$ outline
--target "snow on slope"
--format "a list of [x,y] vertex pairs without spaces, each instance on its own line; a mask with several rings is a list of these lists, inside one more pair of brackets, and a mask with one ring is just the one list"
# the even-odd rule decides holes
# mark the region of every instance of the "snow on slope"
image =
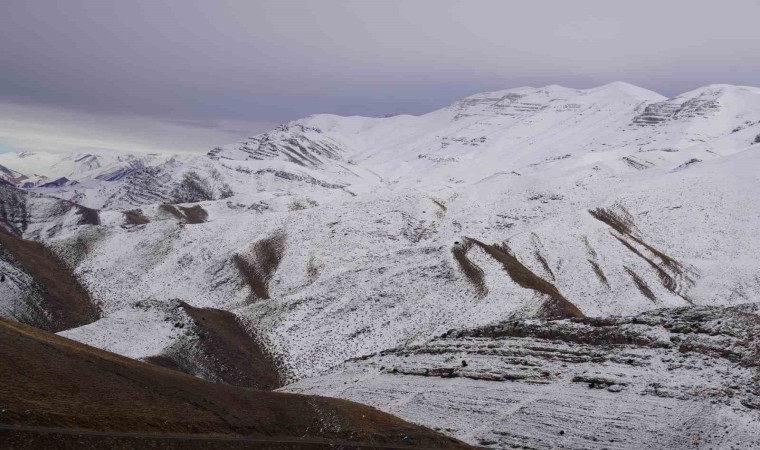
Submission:
[[[652,92],[622,83],[614,83],[594,89],[578,90],[552,86],[539,89],[524,88],[472,96],[441,110],[419,117],[399,116],[388,119],[340,118],[333,116],[316,116],[297,122],[318,128],[336,140],[342,139],[356,149],[355,161],[365,164],[386,179],[403,185],[471,182],[494,173],[496,167],[505,172],[527,170],[546,162],[578,155],[588,158],[590,153],[617,151],[626,164],[639,169],[683,159],[674,153],[689,151],[691,157],[712,158],[711,152],[728,152],[748,146],[760,131],[760,92],[755,88],[724,86],[706,87],[669,100]],[[660,120],[648,122],[641,120],[663,104],[688,104]],[[731,141],[712,149],[704,143],[720,139]]]
[[[746,147],[746,129],[717,138],[722,154],[739,153],[726,159],[689,145],[680,151],[646,152],[647,169],[636,167],[625,159],[642,154],[629,142],[645,132],[633,121],[659,96],[620,84],[584,91],[553,87],[478,95],[427,116],[371,119],[317,116],[304,120],[314,127],[290,125],[261,136],[271,160],[250,143],[211,152],[213,158],[177,165],[179,175],[193,169],[203,181],[218,177],[226,188],[224,195],[195,198],[208,216],[204,224],[180,224],[154,205],[140,209],[151,223],[129,228],[115,227],[89,231],[86,239],[92,242],[84,253],[78,245],[83,235],[62,233],[50,241],[77,266],[78,273],[109,313],[146,298],[181,298],[196,306],[232,309],[262,333],[295,378],[310,376],[352,357],[423,339],[454,327],[471,326],[505,318],[568,313],[576,308],[584,315],[634,314],[656,307],[694,304],[733,304],[750,299],[759,288],[752,256],[758,249],[754,238],[759,222],[756,196],[742,187],[758,185],[755,173],[742,168],[757,165],[756,147]],[[499,259],[505,252],[548,286],[522,286]],[[281,236],[275,268],[257,270],[257,244]],[[428,142],[452,135],[439,161],[416,156]],[[358,153],[363,133],[392,140]],[[305,152],[316,142],[314,164],[294,161],[293,151],[309,159]],[[250,282],[267,283],[268,299],[258,298]],[[416,136],[402,124],[429,121]],[[387,119],[401,130],[397,135],[378,129]],[[170,175],[162,185],[171,186],[183,177]],[[491,128],[485,142],[472,138]],[[288,141],[290,129],[303,149]],[[122,224],[119,214],[102,216]],[[123,183],[153,193],[161,190]],[[499,157],[500,163],[475,164]],[[405,170],[414,171],[415,177],[401,177]],[[267,272],[251,278],[245,271]],[[457,172],[459,182],[445,181]],[[697,154],[705,160],[688,164]],[[435,135],[431,123],[444,130]],[[490,244],[504,246],[497,254]],[[172,202],[170,195],[154,201]],[[356,166],[342,162],[353,157]],[[465,272],[472,265],[474,278]]]
[[23,182],[29,178],[29,177],[21,173],[1,165],[0,166],[0,180],[4,181],[12,185],[16,185]]
[[32,152],[12,152],[0,154],[0,163],[14,170],[24,174],[36,174],[51,179],[55,179],[64,177],[76,180],[88,178],[99,178],[105,180],[115,180],[127,173],[148,166],[155,165],[170,158],[172,156],[157,154],[147,154],[143,155],[129,154],[114,154],[110,153],[102,154]]
[[[760,115],[760,95],[754,87],[710,86],[670,99],[626,83],[614,83],[594,89],[579,90],[553,86],[542,88],[522,88],[475,95],[423,116],[396,116],[383,119],[318,115],[290,123],[237,144],[218,147],[208,154],[217,173],[234,161],[258,161],[264,165],[280,165],[269,172],[300,174],[309,169],[338,179],[352,193],[376,191],[380,178],[387,189],[405,189],[412,186],[446,186],[474,182],[499,172],[509,173],[542,170],[545,164],[563,159],[584,163],[599,153],[615,152],[620,164],[642,171],[655,166],[701,162],[746,147],[760,134],[760,122],[751,119]],[[181,189],[183,171],[199,171],[192,166],[209,166],[205,157],[191,160],[169,161],[151,170],[139,171],[117,183],[106,183],[101,180],[44,191],[47,195],[54,195],[80,202],[90,207],[116,209],[158,202],[185,202],[216,199],[214,195],[171,195],[172,190]],[[157,190],[168,191],[159,196],[150,195]],[[246,193],[246,186],[241,186],[235,193]],[[212,178],[200,168],[201,178]]]
[[[171,158],[157,165],[132,169],[113,179],[103,177],[82,179],[77,182],[35,189],[35,192],[66,199],[95,209],[125,209],[160,203],[187,203],[230,198],[233,194],[248,196],[263,192],[284,191],[301,194],[299,189],[289,189],[289,181],[336,190],[342,190],[345,197],[368,191],[370,187],[379,183],[379,177],[366,169],[354,165],[338,157],[337,153],[323,163],[319,158],[324,149],[323,145],[333,145],[316,140],[306,140],[307,144],[316,147],[315,157],[303,156],[312,159],[296,160],[294,156],[278,158],[279,145],[286,149],[292,146],[282,132],[274,131],[272,138],[265,135],[259,139],[268,143],[269,158],[254,157],[239,148],[250,148],[254,144],[248,143],[214,149],[206,156]],[[301,151],[285,150],[291,154],[306,154]],[[353,190],[346,190],[351,185]]]
[[40,240],[53,235],[62,228],[74,229],[99,223],[97,212],[63,200],[35,195],[7,185],[0,185],[0,275],[0,315],[23,321],[36,327],[51,331],[58,331],[92,322],[100,317],[99,310],[71,272],[70,268],[40,243],[23,237]]
[[332,396],[365,403],[451,435],[472,444],[498,448],[670,449],[675,448],[756,448],[760,443],[760,391],[754,379],[757,375],[760,316],[752,313],[760,305],[756,303],[737,308],[692,307],[652,311],[635,317],[554,321],[534,320],[516,321],[483,328],[448,333],[423,345],[394,349],[348,362],[325,375],[288,385],[284,391]]
[[393,348],[424,344],[449,330],[479,327],[506,320],[640,314],[651,309],[701,305],[735,305],[755,300],[759,293],[760,180],[755,169],[760,163],[760,91],[752,87],[710,86],[670,99],[621,82],[585,91],[552,86],[478,94],[427,115],[371,118],[316,115],[189,160],[173,160],[138,170],[112,182],[100,180],[45,191],[101,211],[98,226],[33,225],[47,232],[33,234],[53,247],[71,266],[107,317],[66,335],[141,359],[160,354],[176,338],[162,322],[162,308],[140,310],[141,301],[159,305],[181,300],[189,305],[230,310],[278,357],[290,381],[319,376],[351,359]]
[[[547,297],[534,289],[521,287],[502,265],[479,247],[473,246],[466,255],[482,272],[483,290],[465,276],[453,252],[466,236],[487,244],[504,242],[520,262],[539,277],[553,284],[566,299],[587,315],[631,314],[657,307],[696,304],[724,304],[751,300],[760,288],[753,273],[758,267],[751,260],[759,245],[753,237],[758,231],[760,205],[755,195],[741,193],[741,186],[760,186],[754,172],[731,179],[741,172],[736,167],[754,167],[759,161],[756,151],[725,165],[663,174],[648,188],[637,181],[623,184],[620,179],[575,177],[555,180],[520,178],[506,186],[495,183],[469,193],[436,192],[434,198],[418,195],[352,202],[325,215],[319,208],[292,215],[278,229],[297,240],[288,247],[270,284],[275,301],[256,302],[241,313],[255,318],[257,327],[268,330],[292,362],[294,372],[307,376],[344,358],[373,352],[409,341],[419,342],[448,329],[535,313]],[[639,231],[624,235],[590,213],[601,207],[626,216]],[[317,266],[318,282],[309,282],[310,267]]]

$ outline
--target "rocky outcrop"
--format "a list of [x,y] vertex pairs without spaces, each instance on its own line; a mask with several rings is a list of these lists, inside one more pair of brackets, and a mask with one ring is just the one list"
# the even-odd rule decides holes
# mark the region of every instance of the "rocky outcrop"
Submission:
[[285,387],[288,391],[310,393],[330,392],[339,397],[361,401],[440,430],[474,444],[498,448],[632,448],[631,444],[661,449],[683,447],[696,442],[703,446],[750,448],[760,443],[756,430],[760,425],[760,339],[760,303],[731,308],[695,307],[656,310],[632,317],[578,318],[559,320],[515,320],[467,330],[453,330],[423,345],[407,346],[350,361],[328,375]]
[[208,156],[213,160],[222,160],[226,159],[241,160],[273,160],[277,159],[294,163],[300,166],[315,168],[323,167],[329,160],[341,161],[348,150],[344,145],[325,135],[317,128],[294,124],[281,126],[270,132],[254,136],[237,146],[219,147],[209,151]]

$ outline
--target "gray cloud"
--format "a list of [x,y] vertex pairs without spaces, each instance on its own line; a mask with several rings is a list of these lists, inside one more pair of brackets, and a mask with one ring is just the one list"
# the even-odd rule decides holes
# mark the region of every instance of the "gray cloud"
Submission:
[[617,2],[605,0],[548,1],[426,0],[324,1],[138,0],[106,2],[98,0],[4,0],[0,8],[0,99],[109,115],[125,114],[158,117],[165,121],[256,121],[279,122],[319,112],[346,114],[423,113],[472,93],[524,85],[561,84],[576,87],[590,87],[619,79],[670,95],[711,83],[760,85],[760,33],[757,26],[760,2],[751,0],[713,2],[692,0]]
[[141,116],[119,115],[103,115],[28,104],[0,103],[0,152],[13,150],[21,151],[82,152],[133,152],[190,153],[205,152],[221,143],[233,142],[252,133],[263,131],[272,127],[273,123],[226,121],[219,122],[188,120],[170,121]]

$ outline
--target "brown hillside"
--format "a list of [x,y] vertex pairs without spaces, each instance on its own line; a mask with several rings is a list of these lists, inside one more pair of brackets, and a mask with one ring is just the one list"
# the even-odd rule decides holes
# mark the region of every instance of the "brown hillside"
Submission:
[[[467,448],[464,444],[372,408],[344,400],[255,390],[208,382],[182,373],[136,361],[81,344],[23,324],[0,319],[0,406],[0,447],[12,444],[17,447],[31,440],[40,444],[73,440],[95,447],[94,441],[103,439],[103,435],[128,441],[121,448],[138,448],[140,439],[152,439],[159,444],[150,448],[199,448],[204,443],[215,442],[214,448],[226,447],[231,436],[244,436],[248,439],[261,439],[281,444],[267,444],[267,448],[293,448],[293,441],[325,443],[328,448],[336,443],[359,443],[394,447],[443,448]],[[48,430],[28,431],[28,427],[41,427]],[[133,433],[120,439],[119,433]],[[26,432],[13,427],[26,427]]]
[[39,302],[29,302],[30,312],[17,319],[29,324],[49,331],[56,332],[88,324],[100,318],[100,311],[77,279],[58,257],[41,243],[28,240],[0,231],[0,252],[5,251],[17,265],[32,277],[39,286],[39,296],[30,297]]

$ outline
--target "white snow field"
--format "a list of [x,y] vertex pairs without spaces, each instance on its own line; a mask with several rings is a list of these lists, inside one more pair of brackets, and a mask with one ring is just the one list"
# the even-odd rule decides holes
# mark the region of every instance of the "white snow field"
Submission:
[[[585,90],[551,86],[480,93],[423,116],[364,117],[312,116],[197,157],[0,154],[0,165],[12,171],[7,183],[26,188],[25,210],[5,217],[28,239],[41,240],[65,261],[102,310],[103,319],[60,334],[134,358],[156,357],[184,334],[166,323],[167,308],[179,299],[191,306],[231,311],[278,361],[289,390],[337,396],[364,402],[477,445],[536,448],[635,448],[643,442],[658,448],[692,445],[749,448],[757,443],[760,415],[757,386],[760,352],[740,364],[730,353],[672,344],[673,329],[652,324],[648,330],[671,346],[576,341],[542,334],[514,337],[458,337],[456,351],[429,352],[449,330],[473,330],[505,323],[570,324],[592,317],[624,317],[701,310],[739,320],[738,332],[721,329],[711,347],[756,351],[757,309],[724,309],[760,300],[760,88],[712,84],[671,99],[623,82]],[[420,376],[403,368],[441,369],[476,357],[481,373],[515,362],[523,354],[527,366],[549,374],[519,377]],[[39,212],[56,197],[98,210],[98,224],[82,224],[68,216]],[[68,179],[51,186],[18,183],[19,175]],[[633,382],[572,381],[586,371]],[[684,354],[685,362],[672,370],[668,363]],[[0,311],[12,310],[10,296]],[[573,427],[571,417],[586,417]]]

